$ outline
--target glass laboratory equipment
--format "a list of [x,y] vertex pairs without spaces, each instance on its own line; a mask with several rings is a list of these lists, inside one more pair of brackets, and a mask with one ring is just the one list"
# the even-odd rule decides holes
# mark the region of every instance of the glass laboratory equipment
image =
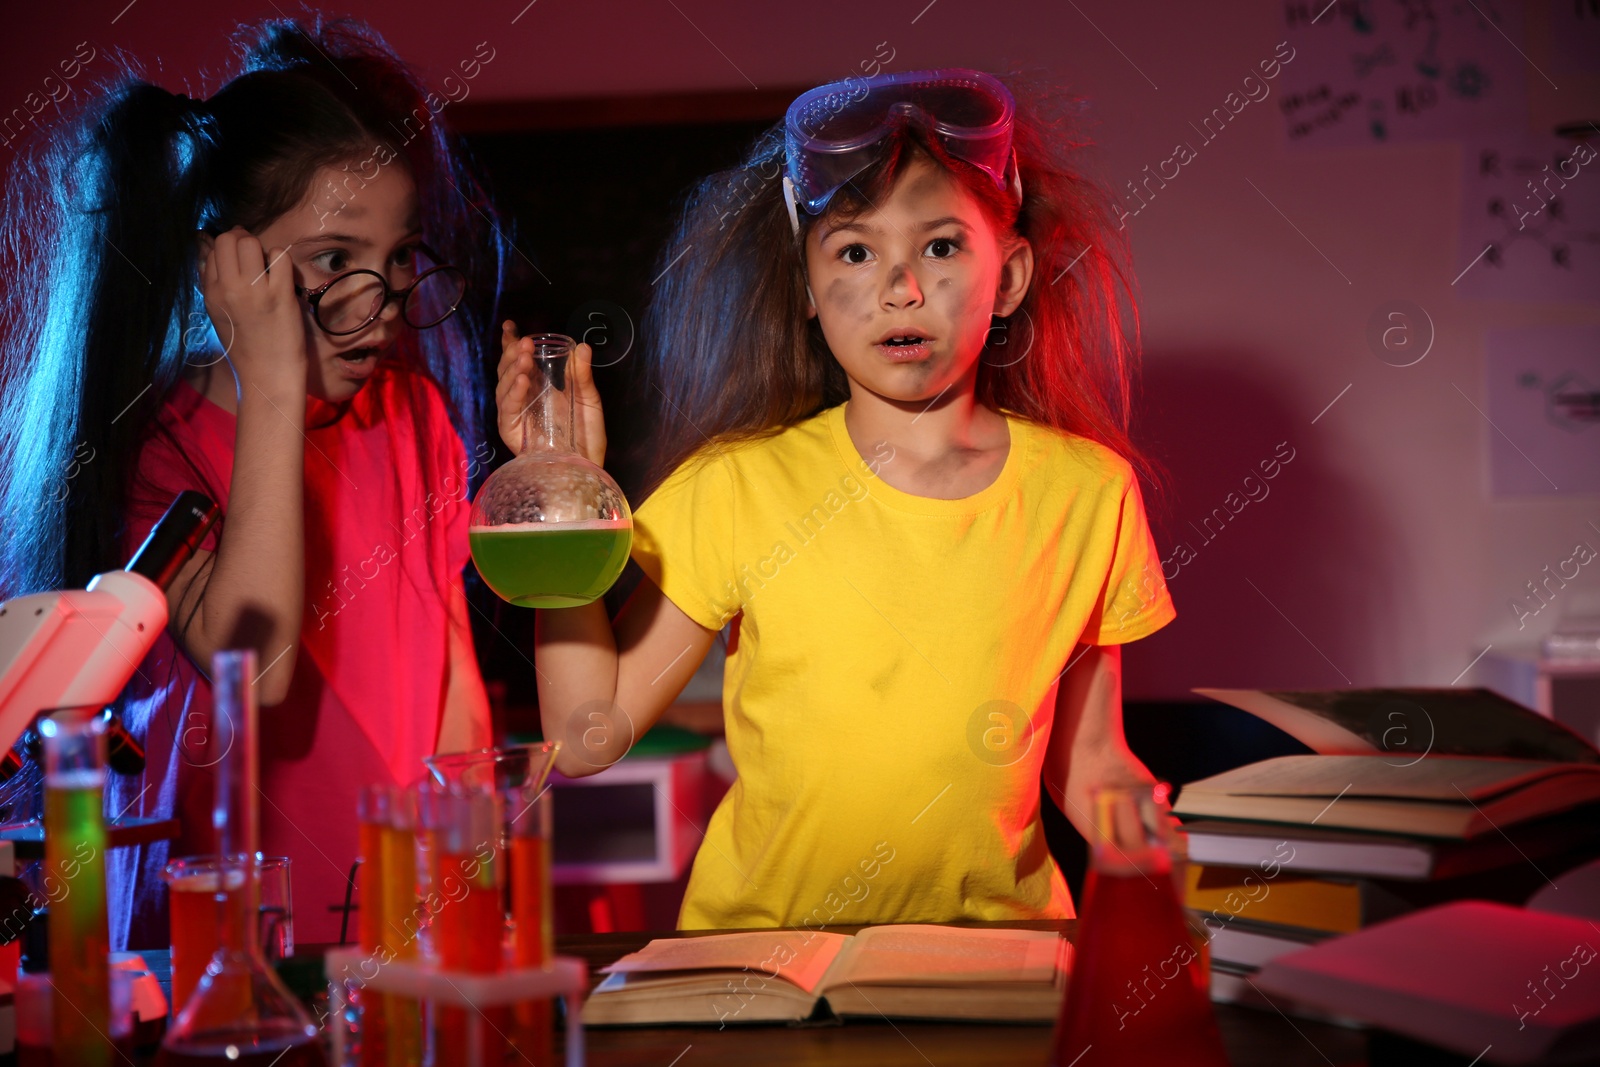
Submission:
[[[182,857],[169,863],[162,874],[168,891],[172,1003],[180,1009],[198,986],[221,944],[235,944],[241,937],[236,925],[244,919],[244,908],[232,906],[219,908],[218,894],[232,894],[245,890],[237,863],[225,866],[231,877],[228,885],[222,884],[224,866],[215,855]],[[225,925],[219,924],[219,909]]]
[[[423,791],[420,815],[437,848],[438,892],[449,903],[439,909],[433,929],[437,964],[442,971],[489,975],[502,969],[504,854],[498,843],[504,818],[497,793],[470,789],[434,788]],[[505,1057],[505,1036],[509,1028],[509,1010],[503,1006],[471,1011],[461,1006],[433,1004],[432,1064],[448,1064],[466,1058],[500,1063]]]
[[522,414],[522,443],[519,455],[489,476],[472,502],[469,535],[472,558],[485,581],[501,598],[522,607],[571,607],[590,603],[604,594],[619,576],[628,558],[632,539],[632,514],[625,497],[609,475],[577,450],[575,440],[574,394],[567,374],[575,342],[561,334],[532,334],[531,399]]
[[530,788],[536,793],[542,789],[553,766],[560,747],[560,742],[537,742],[461,752],[429,755],[423,758],[423,762],[433,780],[441,785],[496,792],[514,788]]
[[217,833],[218,891],[215,899],[219,946],[194,992],[182,1006],[162,1043],[162,1065],[247,1065],[287,1067],[326,1067],[327,1061],[316,1025],[263,957],[260,944],[258,871],[255,861],[259,842],[258,733],[256,696],[252,682],[257,673],[255,651],[217,651],[212,660],[213,713],[209,744],[222,750],[216,765],[216,790],[212,818]]
[[110,964],[105,872],[107,840],[103,809],[106,762],[105,723],[96,713],[78,711],[58,713],[42,720],[45,795],[44,806],[45,876],[48,882],[68,887],[59,899],[52,899],[48,931],[50,975],[54,990],[53,1015],[54,1049],[58,1062],[93,1067],[112,1064],[118,1054],[107,1037],[111,1030]]
[[[503,816],[495,846],[508,855],[512,847],[513,832],[512,821],[519,817],[526,821],[529,816],[526,805],[543,793],[560,748],[560,742],[539,742],[424,757],[423,761],[436,787],[447,791],[484,792],[506,801],[499,806]],[[508,925],[514,921],[512,902],[507,896],[505,912]],[[513,795],[528,798],[523,804],[508,800]]]
[[[363,900],[363,907],[376,902],[382,915],[382,941],[388,952],[384,958],[411,962],[419,957],[418,923],[427,911],[418,904],[417,808],[415,791],[394,785],[391,789],[387,824],[382,827],[380,845],[383,880],[376,901]],[[389,1067],[411,1067],[422,1062],[424,1033],[417,1000],[389,992],[383,995],[384,1026]]]
[[[553,898],[551,871],[553,815],[553,794],[541,781],[536,785],[513,786],[505,791],[504,804],[510,829],[509,872],[513,934],[513,964],[517,967],[549,967],[554,959]],[[549,1062],[554,1030],[554,1013],[551,999],[522,1002],[514,1006],[510,1043],[519,1053],[535,1064]]]
[[[546,793],[546,784],[560,748],[560,742],[540,742],[423,757],[431,779],[429,793],[481,793],[495,797],[501,817],[494,844],[503,857],[512,855],[514,843],[514,822],[519,819],[524,823],[524,836],[529,818],[547,817],[549,796],[544,797],[543,807],[529,808],[535,799]],[[513,929],[516,921],[514,895],[516,876],[514,866],[510,880],[502,879],[501,884],[508,887],[502,903],[507,931]],[[434,868],[439,852],[432,834],[425,834]]]
[[1094,837],[1075,949],[1073,972],[1053,1039],[1051,1067],[1144,1063],[1178,1067],[1227,1067],[1228,1062],[1208,996],[1207,958],[1186,921],[1173,863],[1182,850],[1165,799],[1165,786],[1134,788],[1101,788],[1093,792]]

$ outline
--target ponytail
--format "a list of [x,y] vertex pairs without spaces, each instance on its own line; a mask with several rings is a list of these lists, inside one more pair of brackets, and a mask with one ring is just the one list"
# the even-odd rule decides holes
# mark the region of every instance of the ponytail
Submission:
[[0,596],[80,585],[118,560],[127,477],[143,432],[181,369],[183,330],[198,310],[193,278],[207,154],[204,116],[192,100],[131,78],[111,92],[108,104],[50,143],[35,144],[13,170],[0,246],[17,267],[19,284],[7,286],[0,452],[5,471],[0,493],[0,518],[8,535],[0,549]]

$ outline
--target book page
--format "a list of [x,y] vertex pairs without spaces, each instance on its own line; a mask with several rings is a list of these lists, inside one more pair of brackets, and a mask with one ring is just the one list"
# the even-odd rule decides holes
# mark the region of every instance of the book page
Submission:
[[1390,753],[1393,763],[1424,755],[1487,755],[1529,760],[1600,763],[1600,752],[1571,730],[1488,689],[1446,687],[1290,691],[1196,688],[1195,692],[1249,712],[1290,734],[1320,754]]
[[828,987],[844,983],[937,985],[1000,982],[1031,982],[1049,984],[1054,981],[1062,937],[1051,931],[961,928],[932,925],[888,925],[861,930],[827,983]]
[[643,949],[624,956],[600,970],[604,973],[621,973],[708,970],[744,971],[784,979],[810,994],[844,944],[850,940],[849,935],[815,931],[770,930],[651,940]]
[[[1540,779],[1571,773],[1592,775],[1600,772],[1595,765],[1521,761],[1480,757],[1435,756],[1399,765],[1391,756],[1329,756],[1284,756],[1251,764],[1184,786],[1184,792],[1241,795],[1329,797],[1335,796],[1435,800],[1464,804],[1463,794],[1477,802]],[[1183,812],[1182,793],[1176,811]]]

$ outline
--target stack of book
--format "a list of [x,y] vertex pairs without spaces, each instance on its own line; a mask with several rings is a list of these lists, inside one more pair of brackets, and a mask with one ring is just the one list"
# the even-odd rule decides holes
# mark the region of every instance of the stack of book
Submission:
[[[1600,1063],[1600,985],[1584,970],[1598,958],[1592,920],[1478,901],[1463,901],[1427,909],[1268,963],[1254,982],[1277,1003],[1293,1003],[1299,1011],[1352,1021],[1457,1054],[1449,1062],[1543,1065]],[[1405,1062],[1416,1062],[1418,1052],[1408,1048]]]
[[1260,967],[1284,954],[1435,904],[1469,898],[1521,903],[1553,877],[1600,852],[1600,751],[1565,728],[1485,689],[1406,689],[1276,692],[1200,689],[1201,693],[1253,712],[1299,739],[1318,753],[1266,760],[1184,786],[1174,810],[1184,820],[1189,854],[1185,903],[1209,936],[1213,999],[1229,1003],[1265,1004],[1253,977]]

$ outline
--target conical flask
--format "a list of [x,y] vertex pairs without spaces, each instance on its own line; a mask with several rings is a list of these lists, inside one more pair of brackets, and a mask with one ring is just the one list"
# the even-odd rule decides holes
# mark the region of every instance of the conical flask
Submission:
[[632,539],[632,515],[624,494],[607,473],[577,450],[575,443],[574,396],[568,381],[568,365],[574,349],[573,339],[561,334],[533,334],[532,396],[522,415],[522,447],[518,456],[489,476],[472,502],[469,536],[472,557],[485,582],[502,598],[521,607],[576,607],[599,598],[616,580],[627,561]]
[[213,658],[213,713],[207,753],[221,753],[215,760],[216,789],[212,820],[217,833],[220,870],[217,895],[219,947],[196,989],[178,1012],[162,1043],[161,1065],[276,1065],[280,1067],[326,1067],[327,1062],[317,1027],[261,954],[259,929],[259,876],[254,860],[258,843],[257,708],[252,680],[256,674],[256,654],[248,651],[218,651]]
[[1177,842],[1163,787],[1098,789],[1093,795],[1095,831],[1068,992],[1054,1034],[1050,1067],[1118,1067],[1135,1064],[1169,1067],[1227,1067],[1228,1062],[1209,1000],[1206,956],[1186,920],[1173,867]]

